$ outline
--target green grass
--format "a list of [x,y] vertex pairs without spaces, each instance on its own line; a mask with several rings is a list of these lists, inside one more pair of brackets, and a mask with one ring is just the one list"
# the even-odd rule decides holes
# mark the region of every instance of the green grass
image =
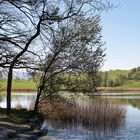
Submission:
[[[124,81],[122,86],[118,87],[113,87],[116,88],[140,88],[140,80],[138,80],[132,79],[134,80],[127,79],[128,75],[128,73],[131,71],[129,70],[109,70],[111,71],[107,71],[108,81],[109,79],[113,81],[116,79],[119,79],[120,77],[120,75],[122,75],[126,77],[126,79]],[[105,71],[104,73],[103,71],[103,79],[104,77]]]
[[[15,90],[36,90],[36,83],[30,80],[13,80],[12,85],[12,89]],[[7,86],[6,80],[1,80],[0,83],[0,89],[4,89],[5,91],[6,87],[6,84]]]
[[140,81],[136,80],[125,80],[124,85],[124,87],[131,88],[140,88]]
[[121,75],[128,76],[129,70],[109,70],[111,71],[107,71],[108,75],[108,78],[113,80],[117,78]]
[[[121,74],[122,75],[126,77],[127,78],[123,81],[123,85],[115,87],[113,87],[114,89],[121,88],[140,88],[140,80],[134,80],[136,79],[131,80],[127,79],[128,75],[128,73],[131,71],[127,70],[109,70],[111,71],[107,71],[107,76],[108,78],[106,79],[110,80],[114,80],[113,81],[118,78],[119,78]],[[36,83],[31,80],[13,80],[12,85],[12,90],[19,91],[33,91],[37,89]],[[7,86],[6,80],[0,80],[0,90],[6,90],[6,84]],[[64,80],[68,79],[69,80],[75,81],[76,77],[75,75],[71,75],[70,79],[68,74],[64,75]],[[85,80],[86,79],[86,75],[80,75],[81,82]],[[103,80],[105,76],[105,72],[102,73],[103,78]],[[81,85],[83,84],[82,82]]]

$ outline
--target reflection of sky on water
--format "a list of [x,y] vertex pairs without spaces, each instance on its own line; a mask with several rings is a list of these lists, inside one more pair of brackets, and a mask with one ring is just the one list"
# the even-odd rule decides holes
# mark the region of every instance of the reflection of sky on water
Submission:
[[126,99],[140,99],[140,96],[104,96],[106,97],[103,96],[102,98],[107,98],[105,97],[110,98],[114,98],[117,99],[115,98]]
[[[29,109],[33,101],[35,101],[36,94],[34,94],[28,93],[30,94],[26,93],[28,94],[22,93],[18,93],[20,94],[12,94],[12,98],[11,105],[12,108],[16,108],[19,104],[22,108],[26,108]],[[6,95],[4,95],[3,94],[2,99],[0,102],[0,107],[5,108],[6,108]]]
[[132,105],[128,105],[127,108],[127,118],[126,118],[128,123],[128,120],[131,124],[131,122],[136,123],[138,123],[140,126],[140,110],[131,106]]

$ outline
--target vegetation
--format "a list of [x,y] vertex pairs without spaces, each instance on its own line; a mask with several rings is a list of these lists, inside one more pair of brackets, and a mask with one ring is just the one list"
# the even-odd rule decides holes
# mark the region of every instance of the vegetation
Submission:
[[[36,91],[37,90],[36,83],[31,80],[13,80],[12,85],[12,90],[15,91]],[[0,90],[6,90],[7,81],[5,80],[1,80],[0,83],[1,87],[0,85]]]
[[104,72],[102,72],[102,81],[101,86],[104,87],[115,87],[130,88],[140,88],[140,83],[139,79],[140,81],[139,77],[140,69],[139,67],[135,68],[134,68],[130,70],[112,70]]
[[98,72],[104,60],[105,55],[104,52],[101,31],[102,29],[100,25],[100,13],[113,7],[112,6],[109,1],[103,0],[104,1],[96,0],[98,1],[90,0],[85,1],[63,0],[62,1],[56,0],[52,1],[52,0],[29,1],[29,0],[20,1],[16,0],[12,1],[6,0],[1,0],[0,5],[0,24],[0,67],[8,71],[7,78],[7,113],[10,113],[11,105],[11,94],[13,77],[13,73],[14,69],[25,69],[32,73],[37,73],[41,74],[40,78],[37,92],[37,96],[34,110],[37,111],[38,102],[47,96],[47,95],[55,93],[55,91],[47,89],[52,89],[52,84],[54,87],[57,83],[52,82],[56,75],[60,74],[71,73],[87,73],[93,84],[92,89],[94,92],[97,87]]
[[[100,87],[109,87],[117,89],[137,88],[140,88],[140,81],[138,76],[135,75],[137,75],[139,71],[139,66],[138,68],[134,68],[130,70],[112,70],[104,72],[99,73],[100,76],[98,76],[98,82],[96,82],[97,85],[95,86]],[[57,75],[57,77],[53,78],[52,84],[54,85],[55,82],[55,86],[49,87],[50,89],[51,87],[52,92],[54,91],[58,91],[63,90],[73,92],[80,91],[84,93],[87,92],[89,93],[94,85],[89,84],[90,78],[85,74],[59,74],[61,75]],[[37,88],[36,81],[38,84],[40,77],[39,75],[36,76],[31,78],[33,79],[27,80],[13,80],[13,84],[12,89],[16,91],[33,91],[37,90]],[[6,88],[6,80],[2,79],[0,81],[0,90],[5,90]]]
[[95,98],[96,99],[90,98],[86,97],[88,96],[80,97],[81,96],[77,97],[77,96],[67,98],[55,96],[55,98],[48,100],[50,99],[43,101],[43,105],[40,107],[41,111],[45,113],[46,118],[50,120],[61,121],[67,123],[67,122],[78,123],[82,124],[85,127],[91,126],[92,127],[98,128],[103,128],[104,130],[108,128],[109,129],[117,128],[123,124],[125,116],[125,108],[119,106],[114,104],[109,103],[104,100],[105,101]]
[[[101,102],[97,100],[93,100],[87,99],[85,103],[81,106],[74,98],[65,98],[58,94],[60,90],[73,91],[82,91],[82,93],[93,93],[97,92],[97,87],[102,85],[106,87],[110,86],[113,87],[123,86],[127,79],[132,80],[139,79],[139,68],[131,70],[131,73],[117,75],[116,78],[108,78],[109,76],[108,72],[101,73],[100,70],[104,62],[105,53],[104,44],[101,33],[102,29],[100,25],[101,15],[100,17],[101,12],[109,10],[112,6],[108,0],[88,0],[84,1],[74,0],[40,0],[36,1],[26,0],[1,0],[0,3],[0,61],[0,89],[6,89],[7,93],[7,106],[6,110],[2,109],[0,111],[1,118],[0,125],[7,126],[6,122],[9,122],[8,128],[19,129],[16,124],[23,124],[23,130],[26,122],[34,119],[36,123],[40,122],[31,116],[39,117],[35,112],[41,111],[47,113],[47,118],[56,119],[64,121],[77,122],[86,125],[98,126],[102,128],[106,127],[115,128],[121,125],[125,116],[125,109],[106,102]],[[34,111],[30,111],[24,110],[20,104],[17,104],[16,109],[12,110],[11,107],[11,90],[25,90],[37,90],[37,95],[34,107]],[[22,70],[26,69],[36,82],[28,80],[13,79],[13,73],[15,69]],[[1,69],[7,72],[7,77],[3,80]],[[4,125],[3,122],[5,119],[7,120]]]

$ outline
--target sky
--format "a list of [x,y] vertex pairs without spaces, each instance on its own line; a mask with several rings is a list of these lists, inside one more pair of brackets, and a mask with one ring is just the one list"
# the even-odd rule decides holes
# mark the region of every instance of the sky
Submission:
[[105,47],[106,49],[106,60],[102,69],[104,70],[117,69],[130,69],[135,67],[140,66],[140,0],[117,0],[117,2],[113,3],[118,7],[113,9],[106,13],[103,13],[101,17],[101,24],[103,29],[102,31],[103,39],[106,43]]

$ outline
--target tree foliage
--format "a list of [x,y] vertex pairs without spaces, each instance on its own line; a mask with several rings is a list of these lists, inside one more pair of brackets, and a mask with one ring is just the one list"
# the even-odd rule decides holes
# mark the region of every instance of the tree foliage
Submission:
[[131,69],[129,73],[128,74],[128,79],[133,79],[140,80],[140,67],[135,68]]
[[[92,0],[49,0],[20,0],[1,0],[0,5],[0,66],[4,68],[8,68],[7,93],[7,110],[9,111],[11,107],[11,93],[12,85],[13,69],[18,69],[25,68],[29,70],[37,71],[41,75],[40,82],[38,86],[38,94],[37,101],[40,97],[40,95],[45,95],[46,91],[45,87],[50,84],[49,80],[54,78],[54,76],[60,73],[87,73],[94,82],[96,81],[96,74],[100,67],[103,61],[104,54],[104,50],[102,48],[103,44],[101,40],[101,28],[99,24],[100,20],[100,16],[99,13],[105,10],[108,10],[112,5],[108,1]],[[94,83],[95,87],[97,85]]]

